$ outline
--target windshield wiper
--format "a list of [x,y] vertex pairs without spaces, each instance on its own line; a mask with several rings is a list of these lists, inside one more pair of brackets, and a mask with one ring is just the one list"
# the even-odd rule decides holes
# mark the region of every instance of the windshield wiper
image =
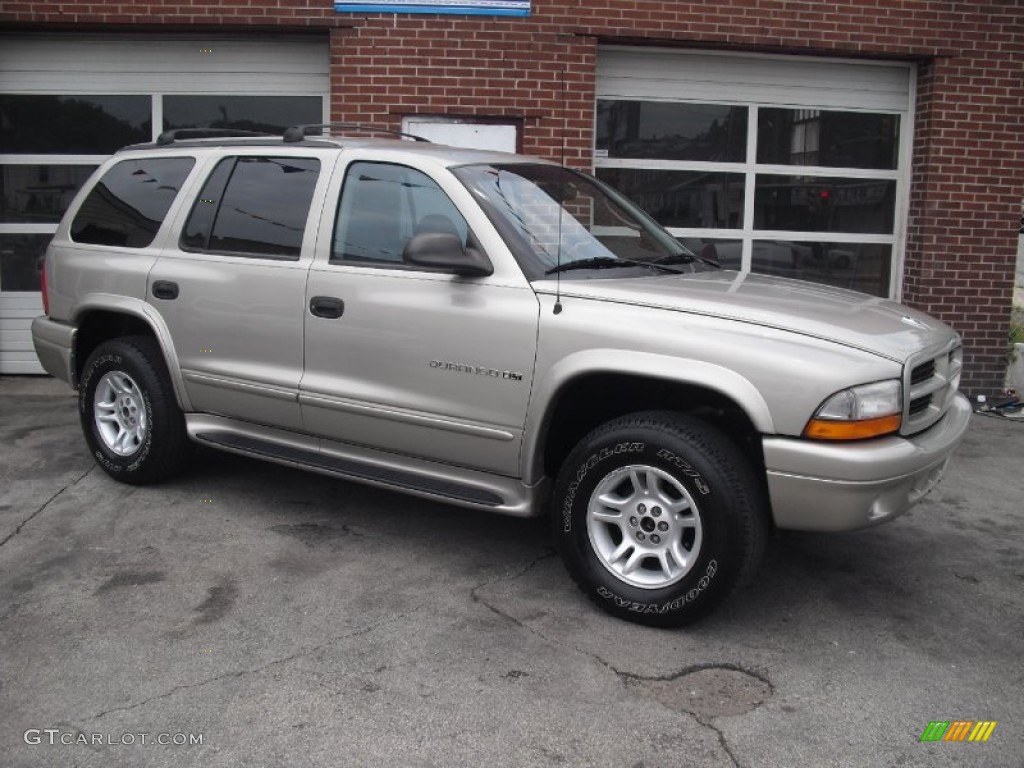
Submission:
[[659,265],[668,264],[689,264],[698,261],[703,263],[720,269],[721,265],[717,262],[701,255],[686,253],[663,256],[651,262]]
[[658,269],[662,271],[678,274],[680,271],[657,261],[644,261],[607,257],[597,257],[566,262],[548,269],[544,274],[549,275],[554,273],[580,269],[602,269],[624,267],[644,267]]

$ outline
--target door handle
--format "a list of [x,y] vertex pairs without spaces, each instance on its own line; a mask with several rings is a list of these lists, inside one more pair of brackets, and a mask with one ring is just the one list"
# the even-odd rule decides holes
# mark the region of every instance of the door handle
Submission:
[[335,319],[341,317],[344,312],[344,301],[333,297],[318,296],[311,298],[309,306],[311,314],[315,316],[331,319]]
[[153,283],[152,288],[152,293],[155,298],[166,300],[173,300],[177,298],[179,294],[179,287],[176,282],[159,280]]

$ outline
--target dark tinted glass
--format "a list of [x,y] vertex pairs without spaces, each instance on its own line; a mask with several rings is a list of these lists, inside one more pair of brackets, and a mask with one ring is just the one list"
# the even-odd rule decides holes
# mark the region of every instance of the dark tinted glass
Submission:
[[210,236],[225,186],[235,166],[235,158],[229,158],[220,161],[207,180],[193,206],[181,236],[181,247],[188,250],[205,250],[208,246]]
[[700,161],[741,162],[746,160],[748,108],[703,104],[598,100],[596,150],[614,158],[643,158]]
[[151,140],[151,99],[147,96],[94,96],[0,95],[0,152],[16,154],[110,154],[126,145]]
[[298,259],[301,245],[320,165],[317,159],[286,157],[238,157],[220,202],[216,204],[216,216],[208,247],[210,251]]
[[753,241],[752,272],[778,275],[841,287],[879,296],[888,296],[891,255],[891,245],[876,244],[810,242]]
[[71,237],[77,242],[140,248],[149,246],[194,163],[193,158],[146,158],[122,161],[110,168],[93,188],[76,214],[71,226]]
[[52,238],[51,234],[6,234],[0,234],[0,291],[6,292],[15,291],[39,291],[46,247]]
[[899,116],[895,115],[798,109],[760,108],[758,120],[758,163],[823,166],[874,169],[893,169],[897,167],[899,136]]
[[429,176],[408,167],[391,164],[358,162],[351,165],[347,171],[339,206],[331,258],[332,263],[346,261],[373,262],[391,266],[403,265],[403,251],[412,237],[419,234],[436,232],[454,234],[459,237],[464,247],[467,242],[468,226],[459,211],[440,187]]
[[77,191],[95,169],[95,166],[79,165],[2,165],[0,169],[0,222],[58,222]]
[[280,134],[289,126],[297,124],[317,124],[323,122],[323,109],[321,97],[309,96],[165,96],[163,100],[164,129],[195,127],[260,131]]
[[681,236],[676,238],[689,250],[700,257],[716,263],[724,269],[740,270],[742,260],[742,240],[735,240]]
[[679,171],[609,168],[598,168],[596,176],[617,189],[654,217],[662,225],[668,227],[741,228],[744,204],[744,175],[718,172]]
[[894,222],[896,182],[884,180],[758,175],[756,179],[755,206],[755,229],[892,234]]

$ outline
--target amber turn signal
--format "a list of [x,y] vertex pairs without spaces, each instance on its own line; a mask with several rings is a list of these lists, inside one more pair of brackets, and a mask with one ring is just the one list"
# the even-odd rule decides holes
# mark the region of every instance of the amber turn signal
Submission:
[[901,415],[894,414],[889,416],[857,421],[848,421],[813,419],[809,422],[805,430],[805,436],[812,439],[831,440],[854,440],[865,439],[889,434],[897,432],[901,425]]

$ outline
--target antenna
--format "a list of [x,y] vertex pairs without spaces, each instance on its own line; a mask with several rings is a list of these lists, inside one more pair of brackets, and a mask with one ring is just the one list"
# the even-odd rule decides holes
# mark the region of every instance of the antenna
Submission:
[[[556,200],[558,207],[558,220],[556,266],[556,299],[553,309],[553,314],[557,315],[562,312],[562,306],[560,298],[561,256],[562,234],[562,219],[564,212],[561,202]],[[567,121],[565,110],[566,106],[566,90],[565,67],[560,71],[562,124],[561,139],[561,154],[560,163],[564,168],[566,155],[566,143]]]

